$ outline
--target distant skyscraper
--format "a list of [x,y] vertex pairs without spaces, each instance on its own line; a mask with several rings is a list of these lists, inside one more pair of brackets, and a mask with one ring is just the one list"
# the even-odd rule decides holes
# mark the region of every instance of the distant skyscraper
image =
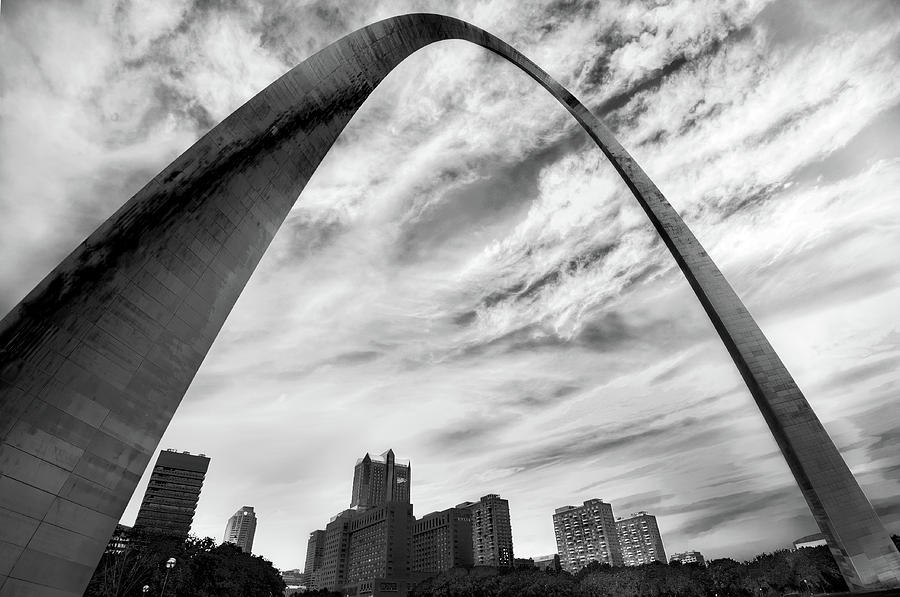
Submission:
[[705,560],[701,553],[697,551],[689,551],[673,554],[670,559],[670,562],[679,562],[683,564],[691,564],[696,563],[705,566]]
[[400,464],[396,463],[393,451],[389,450],[379,457],[373,458],[367,453],[362,459],[358,460],[354,470],[351,504],[351,508],[360,510],[381,505],[389,501],[410,504],[411,468],[409,464]]
[[324,534],[321,566],[313,574],[315,587],[336,591],[356,591],[350,594],[364,595],[379,591],[397,592],[403,590],[409,574],[409,549],[413,522],[412,507],[410,503],[410,464],[397,464],[392,450],[388,450],[379,458],[374,459],[368,454],[357,462],[354,471],[351,502],[352,508],[336,515],[326,527]]
[[256,515],[252,506],[244,506],[229,518],[226,528],[223,541],[233,543],[240,547],[244,553],[252,553],[252,546],[257,523]]
[[554,527],[561,564],[563,569],[573,574],[593,561],[618,566],[624,565],[611,504],[606,503],[599,499],[592,499],[584,502],[583,506],[566,506],[556,509],[553,517]]
[[667,559],[655,516],[642,512],[632,515],[628,518],[616,520],[616,528],[621,549],[624,565],[629,566],[637,566],[657,561],[666,563]]
[[160,453],[152,473],[134,525],[135,532],[170,537],[174,539],[185,540],[188,535],[210,459],[202,454],[198,455],[172,450],[165,450]]
[[411,570],[415,572],[436,573],[456,567],[470,567],[474,565],[472,543],[471,510],[462,508],[451,508],[446,510],[429,514],[418,520],[413,524],[412,539]]
[[318,572],[322,567],[324,555],[326,530],[316,530],[311,532],[309,537],[305,565],[303,575],[302,584],[306,585],[309,589],[315,589],[320,588],[317,580]]
[[474,566],[512,567],[514,559],[511,527],[508,501],[495,494],[490,494],[482,497],[478,502],[466,502],[455,507],[467,509],[471,515],[473,554]]

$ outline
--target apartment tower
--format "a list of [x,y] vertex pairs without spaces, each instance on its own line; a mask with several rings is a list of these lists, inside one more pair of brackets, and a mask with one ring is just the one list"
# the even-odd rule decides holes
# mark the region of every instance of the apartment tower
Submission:
[[584,502],[583,506],[566,506],[556,509],[553,518],[554,527],[561,564],[563,569],[573,574],[593,561],[618,566],[624,565],[611,504],[606,503],[599,499],[591,499]]
[[326,530],[316,530],[311,532],[308,541],[306,559],[301,584],[305,585],[309,590],[314,590],[319,588],[318,581],[318,572],[322,567],[325,543]]
[[616,521],[616,528],[621,549],[624,565],[629,566],[638,566],[656,561],[666,563],[666,556],[655,516],[642,511],[625,518],[620,519]]
[[508,501],[495,494],[484,495],[478,502],[467,502],[457,505],[456,508],[468,510],[471,518],[473,555],[474,566],[512,567],[514,558],[512,536]]

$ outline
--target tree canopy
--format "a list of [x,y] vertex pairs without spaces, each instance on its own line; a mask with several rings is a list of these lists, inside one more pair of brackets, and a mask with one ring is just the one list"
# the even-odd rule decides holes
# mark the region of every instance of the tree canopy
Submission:
[[[164,588],[166,597],[282,597],[286,588],[279,571],[266,559],[246,553],[230,542],[217,545],[213,539],[191,537],[182,543],[160,538],[133,536],[120,553],[105,553],[89,584],[85,597],[141,597],[144,584],[148,586],[148,595],[162,595]],[[174,556],[175,566],[167,570],[166,561]]]

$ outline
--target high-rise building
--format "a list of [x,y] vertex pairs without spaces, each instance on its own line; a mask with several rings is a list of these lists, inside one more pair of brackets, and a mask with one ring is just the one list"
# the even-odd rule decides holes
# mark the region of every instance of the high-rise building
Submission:
[[471,567],[474,563],[473,559],[471,513],[469,509],[451,508],[443,511],[431,513],[414,522],[412,534],[412,550],[410,567],[413,572],[436,573],[456,567]]
[[697,551],[689,551],[673,554],[670,559],[670,562],[678,562],[682,564],[699,564],[705,566],[705,560],[701,553]]
[[316,588],[334,591],[352,591],[359,595],[383,592],[404,592],[409,573],[409,547],[413,521],[412,506],[410,502],[410,464],[397,464],[393,451],[389,450],[374,460],[369,454],[357,461],[354,471],[351,502],[352,507],[333,518],[324,531],[321,566],[313,572],[311,580]]
[[554,527],[561,565],[563,569],[573,574],[593,561],[618,566],[624,565],[611,504],[606,503],[599,499],[591,499],[584,502],[583,506],[566,506],[556,509],[553,518]]
[[229,518],[226,528],[223,541],[233,543],[240,547],[244,553],[252,553],[252,546],[257,523],[256,515],[252,506],[244,506]]
[[387,502],[381,505],[357,511],[353,514],[349,523],[349,536],[347,554],[347,568],[345,588],[356,587],[359,594],[365,594],[374,583],[386,581],[395,582],[406,581],[409,577],[409,542],[413,521],[412,505],[401,502]]
[[310,589],[315,589],[320,588],[318,584],[318,572],[322,567],[324,552],[326,530],[314,530],[309,537],[305,565],[301,584],[305,585]]
[[490,494],[482,497],[478,502],[465,502],[455,507],[469,510],[471,518],[473,554],[474,566],[512,567],[514,559],[511,527],[508,501],[495,494]]
[[624,565],[629,566],[637,566],[657,561],[666,563],[667,559],[655,516],[642,511],[627,518],[622,518],[616,521],[616,527]]
[[313,575],[316,588],[339,592],[345,584],[347,568],[347,554],[349,539],[349,524],[354,514],[354,510],[346,510],[333,517],[327,525],[324,532],[322,565]]
[[188,536],[210,459],[203,454],[193,455],[188,452],[179,452],[170,449],[160,452],[153,470],[133,528],[136,533],[184,540]]
[[351,504],[351,508],[360,510],[381,505],[387,502],[410,503],[411,465],[397,463],[393,451],[389,450],[378,457],[373,458],[367,453],[362,459],[358,460],[354,470]]

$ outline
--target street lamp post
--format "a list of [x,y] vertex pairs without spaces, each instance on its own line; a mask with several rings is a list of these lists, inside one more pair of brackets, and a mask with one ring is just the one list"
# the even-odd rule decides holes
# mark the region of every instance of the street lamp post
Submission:
[[176,563],[176,559],[174,557],[170,557],[166,562],[166,573],[162,587],[161,594],[160,592],[160,597],[164,597],[165,593],[166,586],[169,575],[171,571],[174,567]]

